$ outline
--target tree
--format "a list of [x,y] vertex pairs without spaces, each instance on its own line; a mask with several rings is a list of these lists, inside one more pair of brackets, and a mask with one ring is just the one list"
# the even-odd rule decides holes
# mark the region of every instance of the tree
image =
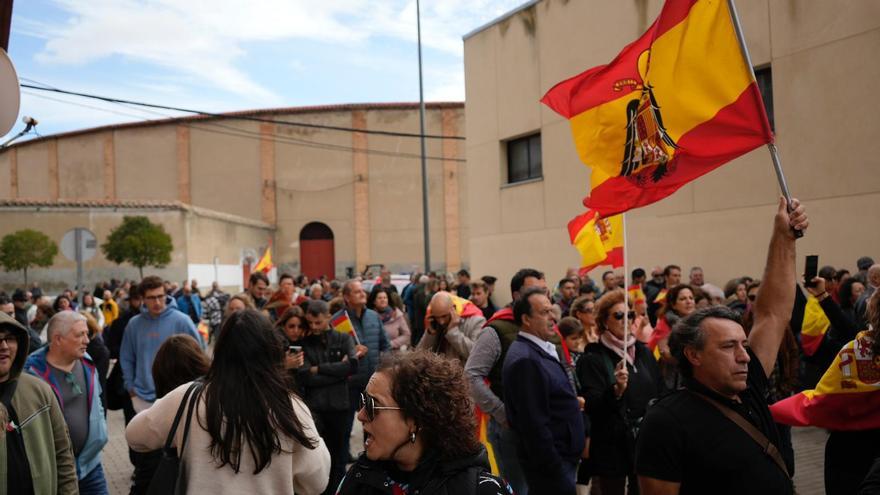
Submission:
[[102,252],[107,259],[117,264],[128,262],[139,269],[140,278],[143,278],[143,266],[152,266],[161,268],[170,263],[173,247],[172,240],[161,225],[153,224],[146,216],[124,216],[122,224],[112,230],[105,243],[101,245]]
[[25,286],[28,282],[27,269],[33,266],[47,267],[52,265],[58,252],[57,244],[43,233],[30,229],[24,229],[4,236],[0,242],[0,263],[6,271],[23,271]]

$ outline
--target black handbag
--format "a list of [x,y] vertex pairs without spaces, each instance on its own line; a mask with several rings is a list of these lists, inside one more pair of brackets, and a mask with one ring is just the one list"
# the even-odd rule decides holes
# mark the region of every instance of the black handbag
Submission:
[[186,477],[184,468],[178,455],[178,449],[171,446],[184,410],[189,406],[184,427],[182,440],[179,449],[183,453],[189,431],[192,415],[202,390],[202,383],[198,381],[192,383],[186,392],[180,404],[162,451],[162,455],[154,475],[147,490],[147,495],[186,494]]
[[124,408],[130,401],[130,397],[124,386],[124,378],[122,372],[121,365],[117,362],[114,366],[107,379],[106,384],[106,391],[107,409],[112,410],[119,410]]

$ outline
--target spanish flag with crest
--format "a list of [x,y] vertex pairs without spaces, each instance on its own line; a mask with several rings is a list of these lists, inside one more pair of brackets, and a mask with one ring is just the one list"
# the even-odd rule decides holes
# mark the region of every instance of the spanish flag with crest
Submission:
[[774,140],[760,93],[741,51],[726,0],[667,0],[658,18],[640,38],[626,47],[612,62],[588,70],[555,86],[543,97],[542,102],[569,120],[577,150],[582,161],[591,168],[591,192],[583,203],[604,218],[663,199],[690,181],[745,153]]
[[771,405],[770,410],[776,422],[793,426],[812,426],[833,430],[854,431],[880,428],[880,364],[880,359],[873,353],[871,348],[873,341],[867,332],[861,332],[854,340],[845,345],[822,377],[814,390],[807,390]]
[[624,241],[622,216],[616,215],[609,218],[600,218],[596,211],[589,210],[569,221],[568,228],[571,243],[581,255],[581,266],[578,273],[583,274],[600,265],[609,265],[615,268],[623,266],[623,253]]

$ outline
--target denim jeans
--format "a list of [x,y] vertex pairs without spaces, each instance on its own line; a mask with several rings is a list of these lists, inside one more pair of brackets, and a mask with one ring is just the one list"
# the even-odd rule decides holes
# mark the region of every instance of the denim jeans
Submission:
[[517,449],[518,437],[516,433],[513,429],[504,427],[495,421],[494,418],[490,418],[488,425],[487,433],[488,439],[494,450],[495,458],[501,475],[512,487],[516,495],[528,495],[528,487],[517,454]]
[[94,469],[83,478],[78,481],[79,491],[80,495],[108,495],[109,493],[102,465],[98,464]]

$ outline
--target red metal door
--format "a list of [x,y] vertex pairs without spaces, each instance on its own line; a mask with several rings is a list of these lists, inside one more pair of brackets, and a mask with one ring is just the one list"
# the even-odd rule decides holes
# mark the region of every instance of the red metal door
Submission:
[[335,257],[333,233],[327,225],[319,222],[313,222],[306,225],[300,233],[300,256],[301,272],[313,280],[325,275],[329,279],[335,278]]

